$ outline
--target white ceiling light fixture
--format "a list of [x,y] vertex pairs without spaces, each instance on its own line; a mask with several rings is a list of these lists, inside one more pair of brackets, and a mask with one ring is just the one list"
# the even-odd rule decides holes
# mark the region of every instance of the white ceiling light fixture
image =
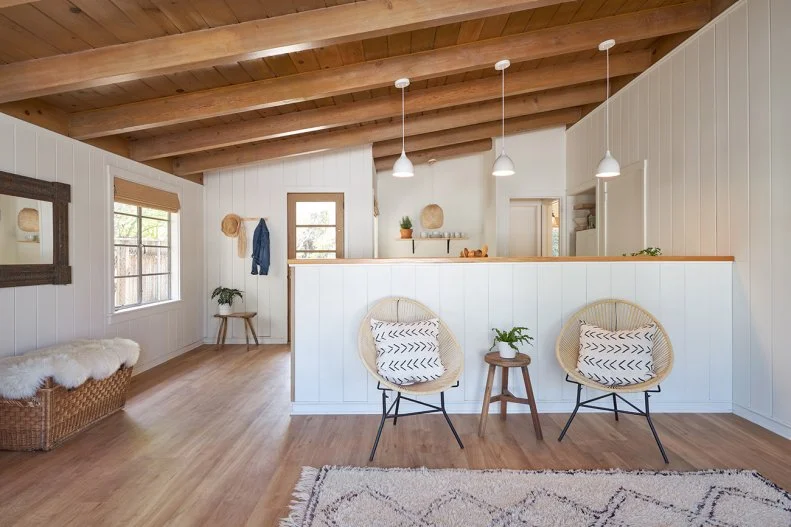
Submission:
[[618,162],[612,155],[610,151],[610,112],[609,108],[610,88],[610,76],[609,51],[615,44],[615,40],[610,39],[601,43],[598,48],[601,51],[605,51],[607,56],[607,82],[606,105],[606,151],[605,155],[600,162],[598,166],[596,176],[600,178],[606,178],[620,176],[620,166]]
[[510,61],[506,59],[496,62],[494,67],[498,71],[502,72],[502,94],[501,98],[502,104],[502,129],[501,152],[493,164],[492,173],[493,176],[510,176],[515,174],[515,167],[513,161],[505,154],[505,132],[504,121],[505,117],[504,106],[504,85],[505,71],[510,65]]
[[401,89],[402,99],[402,151],[401,155],[394,164],[392,174],[395,177],[403,178],[414,177],[414,168],[412,163],[408,158],[405,152],[405,107],[404,92],[405,88],[409,86],[410,82],[408,78],[402,78],[395,81],[395,87]]

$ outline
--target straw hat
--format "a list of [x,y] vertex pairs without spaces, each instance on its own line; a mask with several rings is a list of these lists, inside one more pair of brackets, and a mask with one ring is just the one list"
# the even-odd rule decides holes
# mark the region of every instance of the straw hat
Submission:
[[246,255],[246,232],[242,218],[236,214],[230,213],[223,218],[221,224],[221,231],[228,237],[237,238],[237,252],[239,257],[244,258]]
[[18,225],[19,229],[25,232],[39,232],[39,215],[38,210],[31,208],[22,208],[18,215]]
[[444,216],[442,208],[436,204],[430,204],[423,208],[421,215],[421,224],[424,229],[436,229],[442,227],[444,220]]

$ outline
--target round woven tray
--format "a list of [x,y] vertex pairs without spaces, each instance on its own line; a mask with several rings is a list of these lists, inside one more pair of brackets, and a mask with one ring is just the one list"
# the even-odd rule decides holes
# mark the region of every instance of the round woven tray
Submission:
[[442,208],[436,204],[428,204],[421,212],[421,226],[425,229],[437,229],[443,227],[444,215]]

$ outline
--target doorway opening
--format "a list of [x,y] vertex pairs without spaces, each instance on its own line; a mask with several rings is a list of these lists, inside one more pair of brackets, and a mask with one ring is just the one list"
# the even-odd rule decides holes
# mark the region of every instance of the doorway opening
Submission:
[[560,202],[559,198],[546,198],[542,199],[511,199],[509,206],[509,257],[545,257],[560,256],[561,250],[561,235]]

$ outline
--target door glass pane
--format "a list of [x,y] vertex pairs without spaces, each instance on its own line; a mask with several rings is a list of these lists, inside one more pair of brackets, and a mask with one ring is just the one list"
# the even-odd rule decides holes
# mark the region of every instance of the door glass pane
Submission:
[[142,241],[143,245],[147,245],[168,246],[168,233],[169,229],[168,222],[149,218],[142,218]]
[[337,254],[333,251],[334,252],[296,252],[296,259],[335,259]]
[[297,242],[296,247],[296,251],[312,251],[316,250],[327,251],[334,251],[336,248],[336,228],[334,227],[296,227],[296,238]]
[[119,244],[138,245],[138,218],[136,217],[119,214],[114,214],[114,232],[115,244]]
[[167,220],[169,212],[156,209],[147,208],[143,207],[141,211],[142,216],[147,217],[155,218]]
[[143,247],[143,271],[142,269],[143,274],[165,273],[169,272],[169,248],[147,247]]
[[120,212],[128,214],[137,215],[137,207],[135,206],[122,203],[114,202],[114,212]]
[[165,301],[169,299],[169,289],[170,275],[160,275],[156,276],[142,276],[143,292],[142,302],[145,304],[155,302]]
[[139,274],[138,261],[138,247],[115,246],[114,263],[114,272],[115,276],[127,276]]
[[296,202],[296,225],[336,225],[336,202]]
[[115,278],[115,307],[121,307],[138,304],[139,303],[138,294],[139,277],[131,277],[127,278]]

